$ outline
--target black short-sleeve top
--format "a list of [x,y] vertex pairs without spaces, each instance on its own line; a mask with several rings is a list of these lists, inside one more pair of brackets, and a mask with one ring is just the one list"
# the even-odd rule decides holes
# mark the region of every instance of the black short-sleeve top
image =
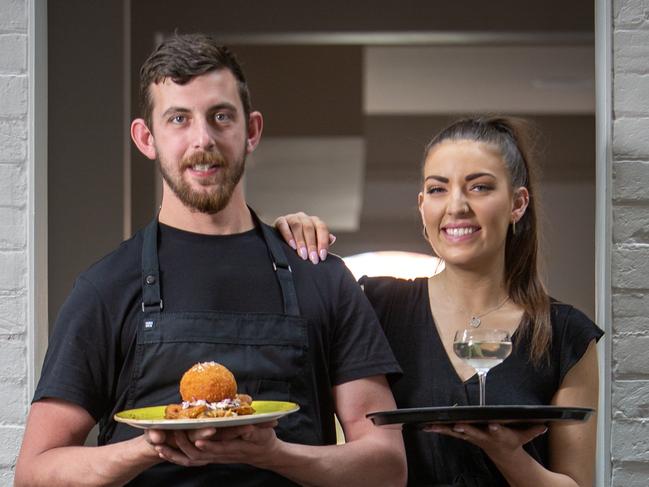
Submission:
[[[360,282],[376,312],[403,372],[402,376],[391,379],[391,386],[398,408],[464,405],[479,404],[479,386],[477,374],[463,383],[454,369],[440,339],[430,310],[427,279],[404,280],[387,277],[373,278],[363,277]],[[529,343],[513,335],[514,347],[512,353],[504,362],[490,370],[487,378],[486,403],[505,405],[546,405],[550,403],[568,371],[582,357],[592,340],[598,340],[604,334],[586,315],[569,305],[553,301],[551,308],[552,342],[549,363],[535,367],[529,361]],[[410,486],[428,485],[487,486],[507,485],[505,480],[481,449],[467,442],[443,435],[410,430],[403,430],[408,460]],[[547,435],[543,435],[526,445],[526,451],[547,468],[549,461]]]

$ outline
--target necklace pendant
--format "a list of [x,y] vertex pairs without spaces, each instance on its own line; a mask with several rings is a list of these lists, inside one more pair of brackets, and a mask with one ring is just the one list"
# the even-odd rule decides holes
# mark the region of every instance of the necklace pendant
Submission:
[[478,328],[480,326],[481,322],[480,318],[475,316],[472,316],[469,322],[470,326],[474,328]]

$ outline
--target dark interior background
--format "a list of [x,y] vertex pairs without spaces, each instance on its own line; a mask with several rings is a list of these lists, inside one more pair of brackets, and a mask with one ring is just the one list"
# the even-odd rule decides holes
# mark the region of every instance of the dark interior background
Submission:
[[[153,164],[141,156],[129,141],[128,125],[137,114],[138,68],[161,38],[174,32],[206,31],[219,37],[237,52],[247,73],[255,106],[265,115],[264,142],[290,151],[290,141],[313,141],[314,148],[347,141],[363,150],[347,175],[343,161],[331,173],[318,173],[321,155],[304,152],[299,171],[287,164],[287,173],[272,171],[276,180],[259,182],[259,170],[252,164],[249,177],[250,199],[264,215],[265,201],[289,210],[308,209],[282,185],[288,180],[305,187],[318,215],[335,222],[341,211],[333,204],[339,189],[355,224],[333,229],[339,238],[333,251],[344,256],[372,250],[429,251],[422,239],[416,205],[422,149],[430,136],[456,117],[469,113],[462,97],[477,96],[463,88],[433,94],[452,108],[396,111],[368,109],[369,61],[374,53],[414,46],[425,48],[460,48],[470,56],[470,50],[508,48],[530,49],[531,57],[537,49],[593,50],[594,8],[592,1],[500,2],[360,1],[306,2],[302,1],[230,2],[218,0],[90,2],[73,0],[48,3],[49,62],[48,195],[49,305],[51,324],[76,275],[150,220],[155,213],[159,183]],[[594,115],[594,58],[586,56],[582,61],[591,66],[590,79],[551,79],[535,91],[522,67],[519,80],[526,96],[515,106],[495,104],[491,111],[505,111],[533,119],[542,135],[538,146],[542,173],[544,213],[543,246],[550,292],[558,298],[575,304],[594,317],[595,120]],[[559,96],[568,100],[592,96],[591,107],[553,106]],[[410,86],[403,86],[388,96],[407,97]],[[507,100],[512,86],[502,86],[501,98]],[[413,79],[413,85],[425,86],[427,79]],[[493,75],[499,75],[500,62],[493,62]],[[308,167],[324,177],[314,181]],[[500,89],[485,79],[485,88]]]

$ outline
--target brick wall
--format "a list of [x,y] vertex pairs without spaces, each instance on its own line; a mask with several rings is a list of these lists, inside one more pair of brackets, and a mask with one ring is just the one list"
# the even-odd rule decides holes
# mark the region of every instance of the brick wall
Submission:
[[649,0],[614,0],[613,5],[613,185],[612,189],[613,239],[611,260],[613,333],[612,340],[612,430],[611,434],[612,468],[612,485],[623,487],[646,486],[649,478],[649,374]]
[[21,442],[28,401],[27,394],[27,363],[26,336],[28,289],[27,203],[28,139],[28,98],[29,88],[28,55],[28,0],[0,0],[0,397],[3,405],[0,409],[0,486],[12,485],[16,456]]

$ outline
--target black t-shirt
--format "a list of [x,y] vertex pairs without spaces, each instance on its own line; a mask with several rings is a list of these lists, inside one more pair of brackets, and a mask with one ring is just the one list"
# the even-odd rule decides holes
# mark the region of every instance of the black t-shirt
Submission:
[[[430,310],[427,279],[422,278],[411,281],[389,278],[364,278],[360,281],[377,314],[396,357],[403,371],[403,375],[390,380],[398,408],[464,405],[475,405],[479,403],[479,385],[477,375],[463,383],[454,369],[440,339]],[[553,302],[551,309],[551,318],[553,333],[549,364],[535,367],[529,362],[529,342],[518,339],[517,332],[513,335],[514,347],[512,353],[504,362],[490,370],[487,378],[486,403],[506,405],[549,405],[570,368],[582,357],[591,341],[599,339],[603,333],[591,320],[578,310],[569,305]],[[408,464],[409,485],[501,486],[508,485],[495,466],[479,448],[465,441],[438,434],[406,429],[404,435]],[[547,435],[541,435],[524,447],[538,461],[547,467],[549,462]]]
[[[138,233],[82,274],[59,313],[33,401],[48,397],[64,399],[83,407],[98,421],[111,421],[112,413],[123,408],[129,379],[132,373],[136,327],[141,317],[141,259],[143,232]],[[333,386],[369,376],[396,373],[400,370],[370,305],[351,274],[338,257],[332,255],[318,265],[300,259],[290,247],[285,246],[285,252],[292,269],[301,315],[308,323],[309,355],[314,368],[311,372],[317,385],[316,397],[326,443],[335,443]],[[221,236],[197,235],[160,224],[159,243],[160,284],[165,311],[235,311],[283,313],[280,287],[259,228],[240,234]]]

